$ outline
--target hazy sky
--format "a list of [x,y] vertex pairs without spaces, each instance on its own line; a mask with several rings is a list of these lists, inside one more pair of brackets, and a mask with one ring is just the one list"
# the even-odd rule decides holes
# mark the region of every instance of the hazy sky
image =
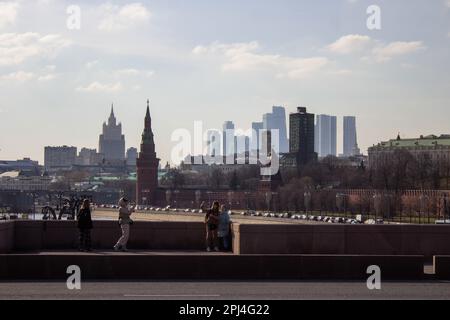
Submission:
[[[360,146],[365,153],[369,145],[394,137],[399,131],[404,136],[450,132],[450,0],[310,0],[201,0],[119,1],[11,0],[0,2],[0,159],[32,158],[43,162],[44,145],[68,145],[97,148],[102,122],[106,120],[113,101],[117,118],[122,122],[128,147],[139,145],[147,98],[150,98],[157,152],[164,162],[169,159],[172,144],[171,135],[176,128],[192,129],[194,120],[203,120],[206,128],[219,128],[224,120],[234,120],[237,126],[246,129],[275,105],[284,105],[290,113],[299,105],[308,106],[310,111],[318,114],[357,115]],[[366,25],[368,6],[373,4],[381,8],[381,30],[369,30]],[[78,5],[81,10],[81,30],[71,30],[66,27],[68,5]],[[342,142],[340,137],[338,144],[341,151]]]

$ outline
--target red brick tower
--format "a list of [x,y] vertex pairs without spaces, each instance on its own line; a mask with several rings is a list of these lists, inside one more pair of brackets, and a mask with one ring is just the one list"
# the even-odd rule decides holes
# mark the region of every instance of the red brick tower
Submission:
[[160,159],[157,158],[155,150],[154,136],[152,131],[149,104],[149,100],[147,100],[147,111],[145,119],[145,127],[142,136],[142,141],[139,154],[136,162],[137,170],[136,199],[137,205],[151,205],[155,200],[155,194],[158,187],[158,168]]

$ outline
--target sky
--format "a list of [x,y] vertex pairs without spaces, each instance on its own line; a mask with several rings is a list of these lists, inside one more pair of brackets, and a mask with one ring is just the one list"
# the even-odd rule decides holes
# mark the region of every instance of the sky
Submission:
[[[294,112],[297,106],[307,106],[310,113],[338,115],[338,152],[342,150],[342,116],[353,115],[357,117],[359,145],[365,153],[370,145],[395,137],[400,132],[403,137],[416,137],[420,135],[450,133],[450,0],[318,0],[314,1],[294,0],[158,0],[152,1],[0,0],[0,160],[11,160],[27,157],[43,162],[45,145],[71,145],[81,147],[98,148],[98,137],[113,102],[117,119],[123,124],[127,147],[138,147],[143,127],[147,98],[150,102],[157,153],[163,163],[170,161],[172,149],[177,143],[171,141],[172,132],[183,127],[193,132],[194,121],[202,121],[204,129],[221,128],[224,120],[233,120],[238,128],[247,129],[274,105],[286,106],[287,112]],[[369,30],[367,8],[375,4],[380,8],[381,30]],[[73,11],[67,10],[72,4],[80,9],[80,28],[74,28]]]

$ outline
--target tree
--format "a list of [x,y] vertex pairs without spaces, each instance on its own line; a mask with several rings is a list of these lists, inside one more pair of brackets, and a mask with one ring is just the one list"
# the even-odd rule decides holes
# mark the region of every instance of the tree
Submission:
[[211,173],[209,183],[211,188],[217,189],[221,186],[222,186],[224,178],[222,171],[221,172],[220,168],[213,168]]
[[235,169],[231,175],[229,186],[233,191],[235,191],[237,190],[239,185],[239,181],[238,176],[236,171]]
[[167,184],[173,189],[177,189],[183,187],[185,184],[185,178],[183,174],[179,169],[175,168],[171,169],[170,169],[165,178]]

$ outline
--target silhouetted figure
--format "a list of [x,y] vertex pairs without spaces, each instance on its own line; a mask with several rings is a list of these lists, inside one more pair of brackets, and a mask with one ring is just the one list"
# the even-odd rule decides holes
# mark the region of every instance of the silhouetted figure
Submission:
[[79,250],[87,252],[91,251],[91,232],[93,225],[91,216],[90,203],[88,199],[84,200],[81,208],[79,211],[77,216],[79,232]]

